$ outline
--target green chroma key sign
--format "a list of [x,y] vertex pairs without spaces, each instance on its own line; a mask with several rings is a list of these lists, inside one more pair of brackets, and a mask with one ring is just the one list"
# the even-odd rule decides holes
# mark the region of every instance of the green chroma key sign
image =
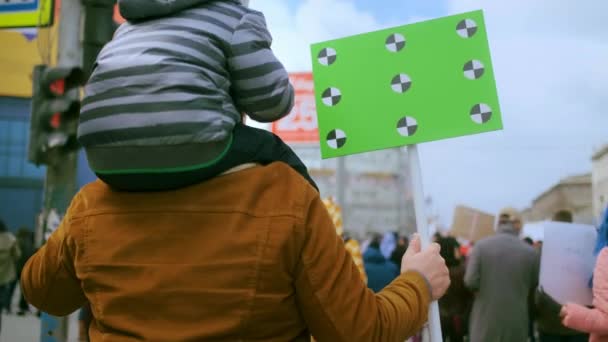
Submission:
[[482,11],[476,11],[316,44],[312,45],[313,69],[322,158],[329,158],[498,130],[502,129],[500,110],[484,19]]

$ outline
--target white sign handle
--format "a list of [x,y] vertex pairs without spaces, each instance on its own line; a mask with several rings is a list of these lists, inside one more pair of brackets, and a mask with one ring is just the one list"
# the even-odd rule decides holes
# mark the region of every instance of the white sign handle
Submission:
[[[410,172],[414,198],[415,214],[417,226],[417,231],[420,237],[421,245],[423,249],[429,247],[431,240],[430,232],[429,230],[426,203],[423,188],[421,167],[417,145],[411,145],[407,148]],[[443,342],[440,319],[438,302],[433,302],[430,307],[428,328],[430,337],[430,342]]]

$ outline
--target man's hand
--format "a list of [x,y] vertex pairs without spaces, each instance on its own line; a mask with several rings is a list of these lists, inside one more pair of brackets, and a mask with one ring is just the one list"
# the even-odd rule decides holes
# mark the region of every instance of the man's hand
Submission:
[[567,318],[569,313],[568,306],[569,305],[563,305],[560,311],[560,317],[563,323],[564,322],[565,322]]
[[440,246],[436,243],[431,244],[425,251],[421,251],[421,245],[419,237],[415,236],[412,240],[402,260],[402,265],[401,274],[410,271],[415,271],[420,273],[428,281],[431,288],[432,299],[437,300],[445,294],[450,285],[449,271],[444,260],[440,254]]

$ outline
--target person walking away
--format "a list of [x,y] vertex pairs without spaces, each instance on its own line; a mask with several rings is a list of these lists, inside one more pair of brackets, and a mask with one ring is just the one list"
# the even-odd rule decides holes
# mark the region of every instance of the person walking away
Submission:
[[397,266],[385,258],[381,251],[381,238],[378,234],[374,238],[363,255],[364,266],[368,279],[368,287],[375,292],[378,293],[393,281],[398,276],[399,272]]
[[397,264],[398,269],[400,269],[403,256],[407,250],[409,243],[409,239],[405,236],[401,236],[398,241],[397,245],[395,249],[392,253],[390,259],[396,266]]
[[404,257],[402,272],[392,283],[376,294],[367,288],[335,228],[318,192],[299,174],[284,163],[272,163],[266,166],[244,165],[225,174],[187,188],[163,192],[117,192],[100,180],[84,186],[73,199],[60,225],[41,248],[26,264],[21,279],[26,298],[34,306],[55,316],[64,316],[80,308],[90,299],[93,322],[89,330],[91,342],[180,341],[309,341],[312,334],[319,341],[379,342],[405,341],[427,322],[430,302],[439,299],[449,287],[449,272],[439,253],[439,246],[433,244],[421,252],[419,240],[415,240]]
[[[10,312],[10,303],[12,303],[12,299],[24,266],[27,261],[35,252],[34,241],[34,233],[26,227],[21,227],[17,232],[16,238],[18,243],[21,254],[16,264],[17,274],[16,278],[11,282],[8,294],[7,303],[9,303],[8,311]],[[22,316],[29,312],[29,305],[23,295],[23,291],[20,292],[18,316]]]
[[[9,303],[8,312],[12,312],[11,307],[13,301],[14,293],[19,283],[20,276],[23,268],[28,259],[32,256],[35,251],[34,242],[34,234],[26,227],[22,227],[17,230],[16,238],[20,252],[20,256],[16,262],[16,277],[10,284],[7,293],[7,303]],[[18,305],[19,309],[17,313],[20,317],[29,312],[29,305],[25,299],[21,290]]]
[[[535,292],[533,291],[529,298],[530,298],[529,308],[528,313],[529,317],[528,330],[528,342],[536,342],[536,312],[534,300],[535,300]],[[522,240],[530,246],[536,249],[534,241],[531,237],[527,237]]]
[[[539,287],[535,292],[535,313],[540,342],[585,342],[589,340],[589,335],[569,328],[563,325],[560,315],[561,305]],[[573,215],[568,211],[559,211],[553,216],[552,221],[558,222],[573,223]],[[542,254],[542,250],[538,251]]]
[[9,308],[10,304],[6,302],[7,294],[10,284],[16,277],[16,264],[20,254],[19,246],[15,237],[11,232],[9,232],[4,222],[0,218],[0,332],[2,328],[1,319],[2,311]]
[[535,250],[517,237],[522,229],[522,220],[520,215],[515,209],[507,208],[500,212],[497,230],[497,235],[480,240],[475,245],[470,257],[465,275],[465,284],[475,295],[471,317],[469,333],[471,342],[505,342],[526,341],[528,336],[528,322],[529,296],[531,292],[538,285],[539,267],[539,259]]
[[385,233],[381,240],[380,250],[385,259],[389,260],[393,252],[397,246],[397,233],[393,232],[389,232]]
[[466,287],[464,283],[465,267],[463,260],[459,256],[459,247],[455,238],[451,237],[444,237],[438,236],[437,241],[441,248],[441,255],[446,261],[450,273],[451,285],[446,294],[439,302],[440,309],[441,323],[444,341],[448,342],[463,342],[467,332],[469,317],[472,304],[472,294]]
[[598,234],[598,239],[595,251],[597,258],[592,281],[593,293],[593,308],[587,308],[577,304],[567,304],[562,308],[561,313],[564,325],[570,328],[585,332],[591,334],[589,342],[608,342],[608,208],[605,212]]

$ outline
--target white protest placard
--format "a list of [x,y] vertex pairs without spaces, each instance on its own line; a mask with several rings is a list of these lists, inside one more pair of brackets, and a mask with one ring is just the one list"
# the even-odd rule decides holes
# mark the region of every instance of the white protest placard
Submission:
[[541,261],[540,278],[540,285],[544,291],[560,304],[573,303],[587,306],[592,304],[592,293],[589,283],[594,267],[594,259],[593,252],[596,241],[597,233],[595,227],[586,225],[551,222],[544,222],[544,238]]

